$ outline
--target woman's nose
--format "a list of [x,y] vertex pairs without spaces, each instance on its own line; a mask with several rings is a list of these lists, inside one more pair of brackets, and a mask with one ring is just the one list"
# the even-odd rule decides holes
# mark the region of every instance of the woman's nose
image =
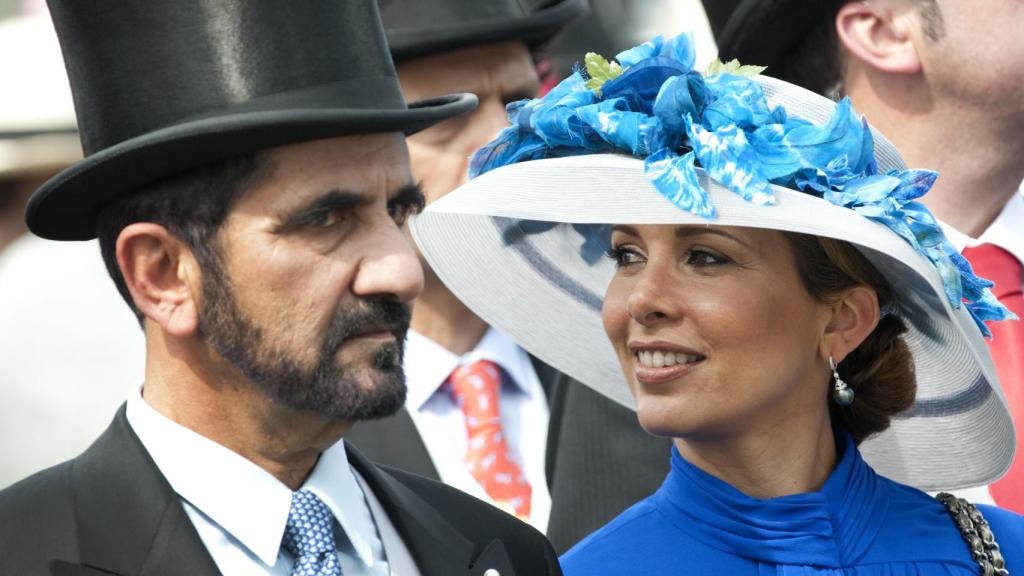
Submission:
[[640,276],[630,292],[627,303],[627,310],[632,319],[645,326],[676,318],[680,314],[678,298],[674,298],[669,289],[673,280],[651,266],[640,272]]

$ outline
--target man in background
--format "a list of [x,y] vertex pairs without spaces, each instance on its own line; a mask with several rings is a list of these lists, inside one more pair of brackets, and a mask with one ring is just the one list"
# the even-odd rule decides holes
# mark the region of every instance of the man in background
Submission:
[[[995,280],[994,294],[1020,317],[1024,317],[1021,264],[1024,259],[1024,196],[1018,191],[1024,175],[1024,36],[1020,32],[1024,4],[1013,0],[978,2],[966,0],[894,0],[803,2],[795,1],[705,0],[705,7],[719,43],[720,58],[767,66],[766,73],[834,97],[849,96],[858,112],[895,143],[909,166],[937,170],[941,176],[923,201],[941,221],[948,237],[960,248],[980,276]],[[989,344],[1017,428],[1024,431],[1024,322],[1006,322],[991,326],[993,337]],[[989,487],[993,499],[1001,506],[1024,514],[1024,434],[1018,434],[1017,457],[1007,476]],[[985,499],[986,494],[974,492],[971,497]]]
[[[441,283],[424,260],[425,286],[414,307],[405,363],[410,388],[405,407],[394,418],[358,424],[348,438],[374,460],[438,479],[508,510],[545,532],[560,553],[631,505],[656,490],[668,470],[669,440],[652,438],[639,427],[635,414],[564,376],[517,346],[507,335],[487,325]],[[408,139],[413,176],[422,183],[429,204],[466,182],[470,155],[508,125],[505,104],[538,95],[539,82],[533,60],[541,46],[588,8],[585,0],[558,0],[523,9],[520,2],[493,0],[382,0],[382,16],[405,96],[415,100],[453,91],[477,93],[481,106],[469,114],[440,123]],[[511,484],[497,480],[511,477]]]

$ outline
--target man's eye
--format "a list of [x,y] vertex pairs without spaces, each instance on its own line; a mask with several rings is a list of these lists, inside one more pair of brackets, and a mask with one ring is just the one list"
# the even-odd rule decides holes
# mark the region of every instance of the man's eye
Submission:
[[333,227],[340,223],[344,220],[344,214],[341,210],[333,209],[328,209],[315,212],[311,214],[308,220],[308,225],[313,228],[320,228],[324,229]]
[[411,216],[419,211],[419,206],[415,204],[406,202],[396,202],[388,204],[388,212],[393,221],[399,226],[403,226]]

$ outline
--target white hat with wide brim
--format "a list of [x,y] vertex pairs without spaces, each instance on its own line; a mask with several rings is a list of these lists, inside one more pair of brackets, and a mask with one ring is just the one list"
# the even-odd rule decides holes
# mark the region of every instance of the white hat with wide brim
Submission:
[[[435,202],[411,223],[412,234],[435,274],[484,321],[507,332],[530,353],[624,406],[634,408],[634,400],[602,324],[601,305],[615,266],[607,257],[589,262],[580,255],[584,237],[577,229],[579,224],[650,224],[732,226],[772,229],[840,239],[856,245],[886,278],[898,293],[899,311],[909,330],[905,338],[914,358],[918,387],[914,407],[893,419],[890,428],[862,443],[865,458],[884,476],[926,490],[949,490],[990,483],[1006,473],[1014,456],[1015,430],[984,339],[967,310],[949,305],[939,274],[931,263],[891,230],[850,210],[800,192],[774,186],[775,206],[749,204],[699,171],[701,182],[718,210],[718,218],[709,221],[671,205],[646,178],[641,159],[615,154],[594,154],[523,162],[505,166],[482,175]],[[824,124],[835,104],[820,96],[768,78],[758,77],[771,105],[784,105],[789,113]],[[881,171],[904,166],[893,145],[876,133],[875,153]]]

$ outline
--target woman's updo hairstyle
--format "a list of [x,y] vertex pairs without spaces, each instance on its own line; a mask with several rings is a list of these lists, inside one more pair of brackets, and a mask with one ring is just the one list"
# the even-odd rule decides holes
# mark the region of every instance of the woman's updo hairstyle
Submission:
[[785,233],[794,248],[798,273],[805,288],[812,297],[821,302],[834,302],[845,290],[860,285],[870,286],[876,292],[881,312],[880,322],[863,342],[842,361],[838,368],[840,376],[855,392],[855,400],[849,407],[842,407],[829,400],[830,414],[833,422],[843,425],[858,444],[867,438],[888,428],[892,417],[910,408],[916,398],[916,380],[912,355],[902,336],[907,330],[903,321],[891,311],[897,309],[893,291],[886,280],[861,252],[848,243],[833,239],[794,233]]

